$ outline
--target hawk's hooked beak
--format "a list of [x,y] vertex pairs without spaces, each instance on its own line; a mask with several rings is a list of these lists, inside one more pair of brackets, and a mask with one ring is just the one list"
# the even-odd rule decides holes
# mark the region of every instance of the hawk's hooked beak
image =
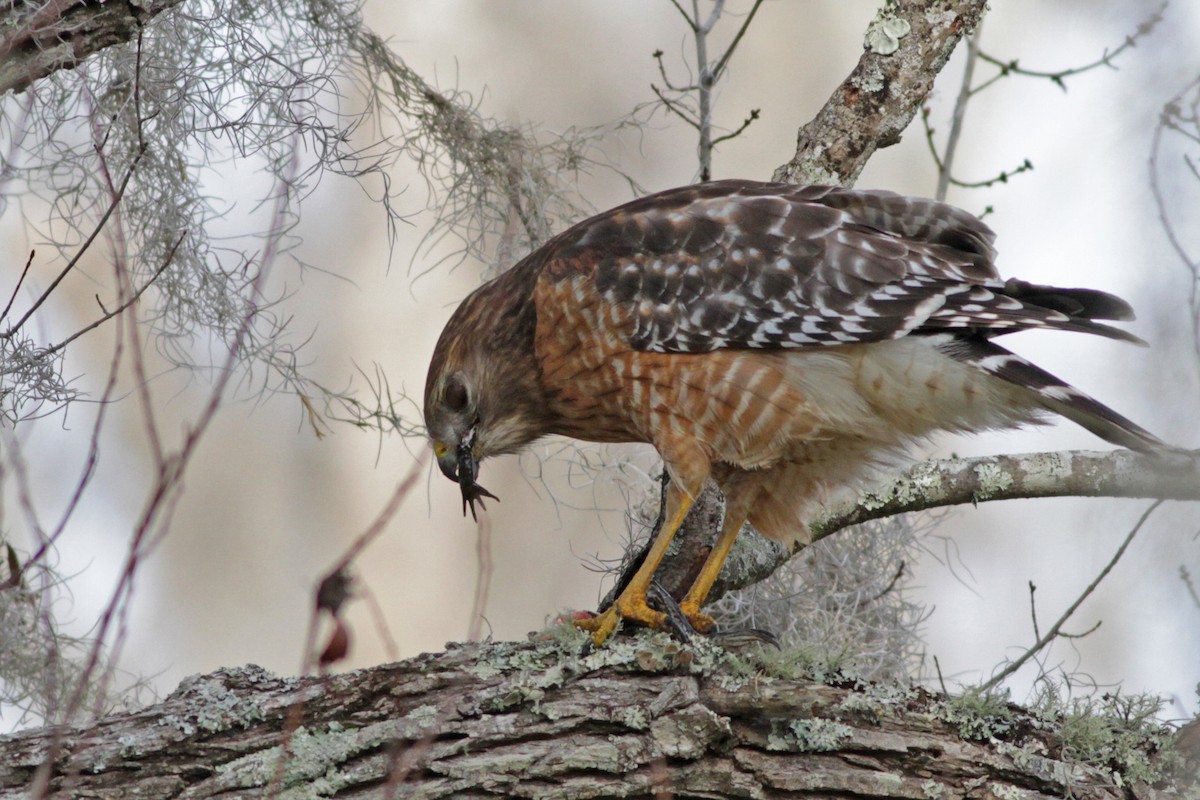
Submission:
[[469,505],[473,520],[477,520],[475,501],[479,502],[480,508],[487,509],[482,498],[487,497],[500,502],[498,498],[474,481],[478,474],[479,465],[473,454],[472,446],[475,438],[476,429],[473,425],[462,438],[456,449],[452,449],[443,442],[435,440],[433,446],[440,470],[449,478],[459,484],[463,500],[463,512],[465,517]]
[[446,477],[457,483],[458,481],[458,460],[457,453],[448,446],[442,442],[434,440],[433,445],[434,452],[438,463],[439,468]]

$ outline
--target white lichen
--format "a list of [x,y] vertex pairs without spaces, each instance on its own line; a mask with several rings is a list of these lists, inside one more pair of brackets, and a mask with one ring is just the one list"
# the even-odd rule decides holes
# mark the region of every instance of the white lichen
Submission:
[[890,55],[899,49],[900,40],[910,32],[911,28],[910,23],[905,19],[889,16],[883,16],[885,10],[869,25],[865,35],[865,48],[870,51],[882,55]]

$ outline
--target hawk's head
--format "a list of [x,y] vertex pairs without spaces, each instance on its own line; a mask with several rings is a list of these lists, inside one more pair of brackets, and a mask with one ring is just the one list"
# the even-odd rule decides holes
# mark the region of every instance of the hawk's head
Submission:
[[540,376],[533,349],[536,320],[529,279],[520,264],[472,293],[457,309],[443,331],[434,352],[427,377],[424,400],[426,429],[442,473],[461,486],[464,508],[475,516],[475,501],[495,496],[476,483],[480,461],[489,456],[511,453],[552,430],[551,417],[539,381]]

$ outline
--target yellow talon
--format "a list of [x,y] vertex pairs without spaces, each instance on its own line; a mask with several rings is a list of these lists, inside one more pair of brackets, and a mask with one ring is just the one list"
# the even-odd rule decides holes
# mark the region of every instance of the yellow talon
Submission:
[[627,588],[610,607],[595,617],[574,621],[577,627],[591,633],[594,646],[599,647],[614,633],[621,620],[626,619],[638,622],[651,628],[660,628],[665,621],[666,615],[649,607],[646,601],[645,593],[630,592]]
[[701,612],[698,605],[690,602],[685,599],[680,605],[680,610],[684,616],[695,630],[700,633],[709,633],[715,626],[715,620],[710,616]]

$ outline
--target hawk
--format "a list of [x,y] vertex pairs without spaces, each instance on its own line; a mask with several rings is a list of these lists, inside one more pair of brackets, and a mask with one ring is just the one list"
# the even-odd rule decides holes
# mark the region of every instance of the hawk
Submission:
[[1058,288],[998,276],[992,231],[974,215],[942,203],[880,191],[725,180],[659,192],[594,216],[561,233],[466,298],[448,321],[432,356],[424,397],[426,425],[440,469],[462,489],[464,512],[492,495],[476,483],[479,462],[554,434],[596,442],[644,442],[657,448],[669,477],[663,523],[639,571],[610,608],[581,624],[600,645],[624,618],[659,628],[665,616],[645,602],[651,578],[693,501],[711,477],[727,498],[724,526],[699,575],[679,606],[699,631],[712,626],[700,609],[744,521],[772,540],[807,541],[806,519],[830,490],[854,484],[910,444],[938,431],[982,431],[1035,422],[1049,412],[1064,416],[1112,443],[1148,453],[1171,449],[1148,431],[993,341],[1000,335],[1035,328],[1077,331],[1141,344],[1140,339],[1105,322],[1133,319],[1131,306],[1114,295],[1092,289]]

